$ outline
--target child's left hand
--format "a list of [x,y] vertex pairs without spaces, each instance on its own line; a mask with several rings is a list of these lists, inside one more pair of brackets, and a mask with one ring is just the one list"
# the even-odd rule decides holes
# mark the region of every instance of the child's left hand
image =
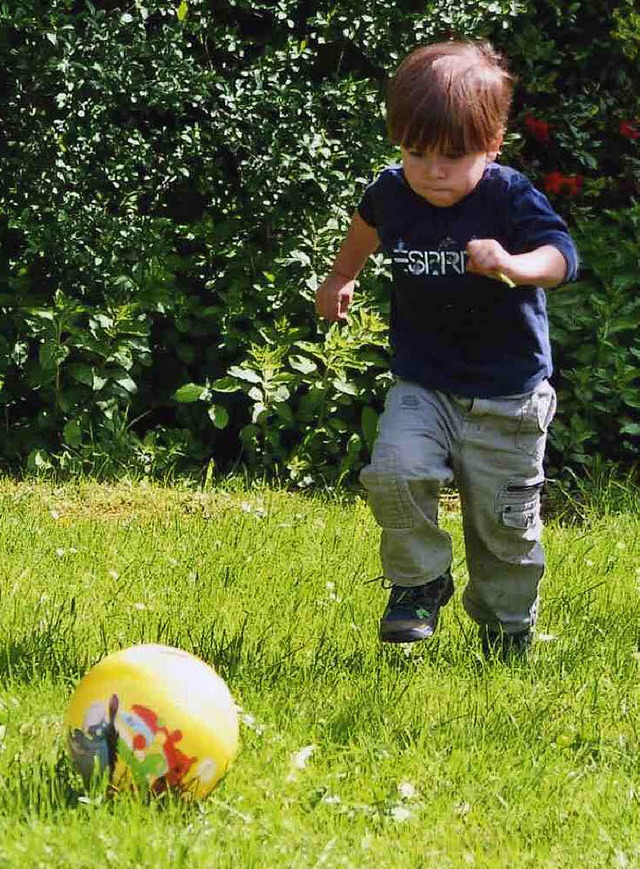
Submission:
[[466,249],[467,257],[466,271],[475,273],[494,278],[498,280],[513,279],[511,272],[513,257],[494,239],[475,239],[468,242]]

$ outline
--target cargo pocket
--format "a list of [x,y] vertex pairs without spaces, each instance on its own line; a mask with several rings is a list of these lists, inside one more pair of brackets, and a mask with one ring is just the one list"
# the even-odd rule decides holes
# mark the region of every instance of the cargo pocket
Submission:
[[522,410],[521,423],[516,438],[516,444],[518,448],[532,455],[543,454],[545,445],[547,432],[555,414],[557,402],[555,390],[548,381],[544,381],[530,396]]
[[544,483],[543,479],[530,482],[519,483],[513,482],[507,483],[499,492],[496,499],[496,533],[492,548],[495,554],[505,561],[516,562],[529,555],[540,538],[542,527],[540,512],[541,491]]
[[416,522],[416,510],[407,481],[402,476],[398,448],[378,443],[375,447],[373,461],[361,471],[360,479],[368,493],[369,506],[378,524],[384,529],[412,529]]

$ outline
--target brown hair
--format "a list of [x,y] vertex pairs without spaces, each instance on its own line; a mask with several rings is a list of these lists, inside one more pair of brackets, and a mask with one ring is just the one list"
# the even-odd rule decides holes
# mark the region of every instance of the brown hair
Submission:
[[387,99],[387,126],[392,143],[420,150],[439,150],[462,154],[489,150],[506,126],[510,107],[514,80],[507,70],[504,60],[488,42],[449,41],[437,43],[415,50],[401,64],[389,84]]

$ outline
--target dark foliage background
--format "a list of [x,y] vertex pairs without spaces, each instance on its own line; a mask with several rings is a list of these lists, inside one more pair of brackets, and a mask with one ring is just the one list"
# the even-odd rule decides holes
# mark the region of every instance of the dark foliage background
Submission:
[[227,469],[239,462],[259,473],[276,474],[301,486],[350,479],[367,459],[388,381],[385,318],[389,273],[379,256],[362,276],[358,304],[347,329],[316,324],[312,301],[365,184],[394,154],[386,141],[382,108],[385,82],[403,55],[422,42],[454,36],[486,36],[507,53],[519,81],[505,157],[545,190],[576,233],[583,260],[581,281],[549,294],[561,402],[549,454],[553,473],[580,472],[601,461],[635,464],[640,440],[640,207],[637,202],[640,185],[640,20],[631,0],[475,0],[423,2],[190,0],[186,2],[95,0],[16,0],[0,3],[0,409],[0,458],[6,467],[116,473],[124,469],[157,474],[205,467]]

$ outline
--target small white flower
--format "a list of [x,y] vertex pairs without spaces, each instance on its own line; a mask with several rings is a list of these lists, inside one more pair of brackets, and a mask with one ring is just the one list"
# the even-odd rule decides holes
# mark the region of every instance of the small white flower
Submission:
[[374,842],[374,837],[369,831],[363,835],[361,839],[360,846],[362,850],[369,850],[372,846]]
[[304,769],[308,761],[315,751],[316,749],[316,745],[312,744],[304,747],[291,755],[291,764],[292,768],[300,770]]
[[411,818],[413,813],[406,806],[400,805],[394,805],[390,811],[390,816],[396,821],[401,823]]
[[53,509],[50,509],[50,514],[54,520],[58,520],[59,519],[61,515],[57,510]]
[[147,608],[145,604],[141,602],[137,602],[133,604],[133,608],[139,611],[147,610],[145,609]]
[[243,501],[240,505],[241,510],[246,513],[253,514],[256,518],[261,519],[267,515],[264,507],[262,504],[258,504],[254,505],[247,501]]
[[60,547],[56,549],[56,555],[58,558],[62,558],[65,554],[65,549]]
[[341,798],[337,795],[332,795],[328,794],[322,797],[321,802],[327,804],[332,805],[336,805],[341,803]]
[[398,791],[400,795],[403,799],[410,800],[416,797],[416,790],[414,786],[409,782],[401,782],[398,786]]
[[120,575],[116,570],[112,569],[111,568],[108,572],[109,575],[112,579],[117,580],[119,579]]

